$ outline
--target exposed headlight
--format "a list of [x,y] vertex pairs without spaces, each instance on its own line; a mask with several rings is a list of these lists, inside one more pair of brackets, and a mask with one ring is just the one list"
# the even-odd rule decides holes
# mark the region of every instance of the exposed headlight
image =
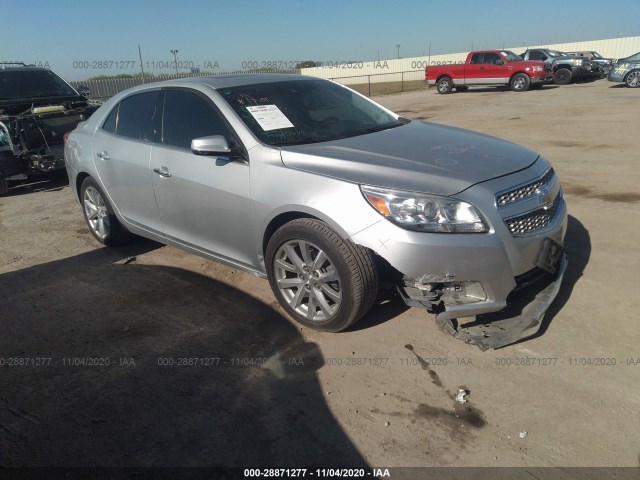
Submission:
[[583,60],[581,59],[576,59],[578,58],[574,59],[573,60],[573,65],[576,66],[581,66],[583,64]]
[[475,207],[468,203],[450,198],[417,193],[400,191],[361,185],[361,190],[364,196],[374,209],[386,218],[404,228],[418,231],[438,233],[480,233],[488,231],[488,227]]

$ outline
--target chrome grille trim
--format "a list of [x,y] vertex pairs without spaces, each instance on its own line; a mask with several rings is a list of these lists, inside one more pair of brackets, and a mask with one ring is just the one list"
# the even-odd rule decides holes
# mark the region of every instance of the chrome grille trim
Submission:
[[551,206],[543,206],[527,213],[520,215],[504,219],[505,224],[513,236],[524,236],[534,234],[547,227],[554,219],[562,203],[563,194],[559,191]]
[[507,206],[528,198],[544,194],[544,190],[548,190],[548,187],[552,185],[555,178],[555,173],[552,167],[539,178],[539,179],[503,193],[498,194],[496,197],[496,204],[498,208]]

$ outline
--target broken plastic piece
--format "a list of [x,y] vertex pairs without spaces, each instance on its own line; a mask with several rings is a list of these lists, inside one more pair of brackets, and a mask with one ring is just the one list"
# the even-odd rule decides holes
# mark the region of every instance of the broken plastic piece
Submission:
[[523,431],[519,433],[519,437],[521,438],[525,438],[528,434],[528,432],[527,431]]
[[461,404],[465,404],[468,400],[464,397],[470,393],[470,391],[466,389],[467,388],[460,386],[462,387],[458,387],[457,392],[455,399],[455,401]]

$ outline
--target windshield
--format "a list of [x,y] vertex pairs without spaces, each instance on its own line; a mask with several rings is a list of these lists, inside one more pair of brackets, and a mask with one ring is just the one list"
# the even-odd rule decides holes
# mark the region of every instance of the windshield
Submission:
[[0,100],[19,100],[29,98],[65,96],[78,95],[67,83],[51,71],[45,70],[27,70],[0,70]]
[[257,84],[219,89],[218,91],[236,112],[251,131],[264,143],[274,146],[280,146],[321,142],[361,135],[398,126],[404,124],[374,103],[351,91],[329,81],[319,80],[297,80]]
[[562,52],[550,50],[549,49],[548,53],[550,57],[560,57],[565,56],[567,55]]
[[523,61],[523,58],[520,56],[511,51],[501,51],[501,54],[505,57],[507,61],[512,62]]
[[640,52],[623,59],[623,60],[632,62],[639,61],[640,61]]
[[595,52],[591,52],[591,53],[593,57],[593,58],[598,59],[602,59],[605,57],[602,57],[599,53]]

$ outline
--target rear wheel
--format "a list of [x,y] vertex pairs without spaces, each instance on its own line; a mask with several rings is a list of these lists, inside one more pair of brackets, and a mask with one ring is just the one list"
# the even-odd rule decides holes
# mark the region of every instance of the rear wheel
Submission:
[[372,253],[368,250],[342,238],[326,224],[316,219],[298,219],[286,224],[276,231],[269,241],[266,252],[266,267],[270,285],[277,299],[291,317],[299,323],[313,329],[337,332],[348,328],[369,311],[375,300],[378,288],[378,275]]
[[8,194],[9,188],[9,180],[4,178],[0,178],[0,197],[6,196]]
[[629,72],[625,78],[625,83],[628,87],[633,88],[635,88],[640,87],[640,70],[634,70],[630,72]]
[[132,235],[122,227],[105,195],[95,180],[88,176],[83,182],[81,186],[80,196],[85,219],[93,236],[101,243],[108,246],[112,246],[121,244],[131,239]]
[[450,94],[453,88],[453,82],[451,78],[447,77],[441,77],[437,82],[437,89],[440,94]]
[[530,77],[523,73],[518,73],[512,77],[510,84],[512,91],[517,92],[522,92],[528,90],[530,85]]
[[556,85],[566,85],[570,83],[572,79],[572,73],[569,69],[565,68],[560,68],[555,72],[553,80]]

